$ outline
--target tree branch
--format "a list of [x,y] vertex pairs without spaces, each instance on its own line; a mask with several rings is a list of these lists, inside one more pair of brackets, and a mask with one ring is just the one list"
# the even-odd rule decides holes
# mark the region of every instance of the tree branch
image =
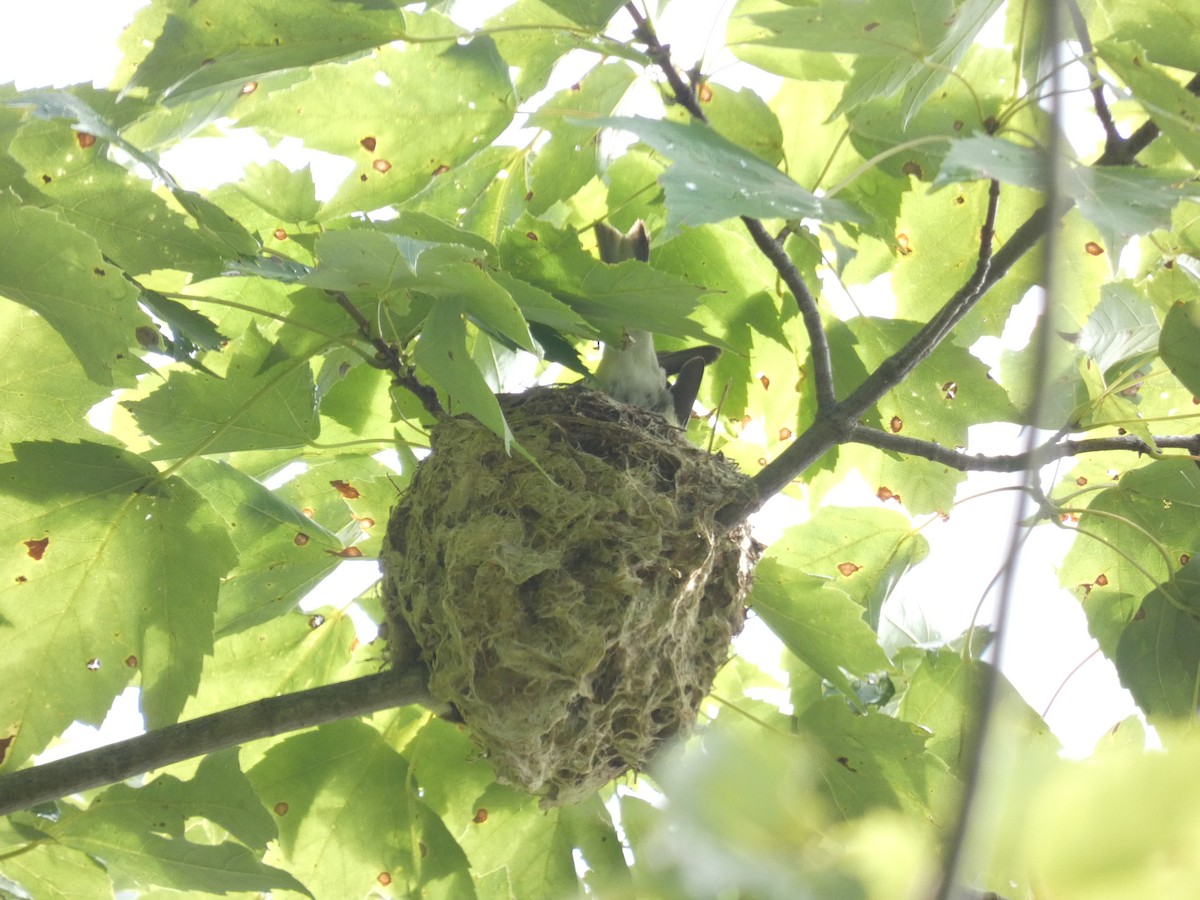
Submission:
[[1015,454],[990,456],[979,454],[971,455],[937,444],[856,424],[850,431],[848,441],[921,458],[961,471],[980,471],[1012,473],[1040,467],[1055,460],[1091,453],[1109,451],[1122,451],[1159,457],[1161,449],[1180,449],[1195,457],[1200,457],[1200,435],[1153,437],[1158,450],[1133,435],[1104,438],[1062,440],[1054,439],[1029,452]]
[[1084,17],[1076,0],[1068,0],[1065,4],[1071,18],[1073,29],[1079,42],[1082,53],[1081,60],[1089,75],[1089,89],[1093,98],[1094,109],[1106,136],[1104,154],[1120,154],[1125,141],[1117,129],[1103,92],[1103,83],[1095,59],[1095,52]]
[[380,336],[375,334],[373,326],[343,291],[331,290],[326,291],[347,313],[353,319],[359,330],[360,335],[376,349],[374,366],[389,371],[393,376],[393,383],[410,391],[431,415],[440,416],[443,412],[435,390],[419,381],[412,370],[404,364],[396,347],[390,344]]
[[[808,336],[813,360],[813,373],[818,411],[830,411],[837,401],[830,350],[816,299],[783,248],[783,241],[788,233],[786,226],[777,239],[772,237],[759,219],[742,215],[742,221],[760,250],[772,264],[795,300]],[[696,120],[707,124],[708,120],[691,85],[684,81],[671,59],[669,46],[661,43],[652,25],[637,9],[632,1],[623,6],[635,23],[634,37],[644,43],[648,55],[663,72],[672,89],[675,101],[686,109]]]
[[117,782],[174,763],[252,741],[345,718],[359,716],[410,704],[439,706],[427,692],[428,672],[417,666],[403,671],[390,670],[369,676],[263,700],[176,724],[110,745],[18,771],[0,777],[0,816],[74,793]]

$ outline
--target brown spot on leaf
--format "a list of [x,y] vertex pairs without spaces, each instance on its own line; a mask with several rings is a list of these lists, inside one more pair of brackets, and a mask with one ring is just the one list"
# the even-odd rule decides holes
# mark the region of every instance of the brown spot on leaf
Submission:
[[843,576],[848,577],[852,575],[861,569],[861,567],[851,562],[844,562],[837,565],[837,569]]
[[98,671],[101,667],[101,661],[97,658],[91,658],[86,662],[85,667],[90,671]]
[[488,812],[486,808],[479,808],[476,812],[472,820],[476,824],[482,824],[487,821],[488,816]]
[[244,96],[254,93],[257,90],[259,85],[257,81],[249,81],[242,86],[239,93]]
[[899,433],[903,428],[903,420],[898,416],[893,416],[889,422],[889,428],[892,433]]
[[1096,586],[1103,587],[1107,586],[1109,582],[1106,575],[1102,573],[1096,577],[1094,583]]
[[11,745],[15,738],[16,734],[10,734],[0,738],[0,766],[6,761]]
[[101,267],[94,267],[92,271],[95,276],[100,277],[105,277],[107,273],[105,269]]
[[350,500],[360,499],[361,495],[357,489],[347,482],[340,480],[334,480],[328,483],[345,499]]
[[701,103],[708,103],[712,101],[714,94],[711,87],[707,82],[702,82],[697,89],[697,94],[698,98]]
[[289,804],[283,801],[279,801],[273,807],[273,811],[279,816],[283,816],[287,814],[289,810]]
[[779,429],[778,438],[781,441],[789,440],[793,435],[791,428],[783,427]]
[[909,237],[906,233],[898,233],[896,236],[896,244],[899,253],[904,256],[911,255],[913,251]]
[[283,228],[281,227],[274,230],[273,235],[276,240],[283,241],[288,238],[288,232]]
[[1076,479],[1075,483],[1081,487],[1087,485],[1088,481],[1087,477],[1081,475]]
[[157,348],[159,345],[159,332],[154,326],[140,326],[135,329],[135,336],[139,345],[146,349]]
[[1180,563],[1182,566],[1186,566],[1190,560],[1190,555],[1186,553],[1182,553],[1180,556]]
[[953,381],[949,381],[942,385],[942,391],[944,399],[949,400],[954,400],[956,397],[958,388],[957,383]]
[[351,546],[338,551],[326,550],[327,553],[336,557],[352,559],[353,558],[362,558],[362,551],[357,547]]
[[880,23],[878,21],[874,21],[866,24],[863,28],[863,32],[870,32],[874,30],[879,27]]
[[539,240],[538,235],[533,231],[528,231],[525,236],[530,240],[536,242]]
[[322,626],[326,620],[324,616],[319,614],[313,614],[308,621],[308,626],[314,630]]
[[909,160],[904,163],[902,167],[903,174],[910,176],[914,176],[919,179],[923,176],[923,168],[919,163],[913,160]]
[[96,141],[96,137],[90,133],[84,132],[76,132],[75,134],[77,142],[80,148],[87,149],[93,146]]
[[528,203],[532,200],[534,196],[534,192],[531,190],[525,194],[524,201]]
[[957,205],[961,205],[965,204],[965,196],[959,195],[955,197],[953,202]]
[[1101,256],[1104,252],[1103,248],[1097,243],[1093,241],[1088,241],[1084,247],[1085,251],[1088,255],[1095,256]]
[[43,184],[48,184],[52,182],[52,177],[47,174],[43,174],[41,177]]
[[376,881],[384,887],[391,885],[392,879],[391,874],[385,871],[378,873]]
[[848,757],[844,756],[837,757],[837,762],[849,771],[853,773],[858,771],[851,766],[850,767]]
[[359,179],[360,177],[360,182],[365,182],[368,180],[368,176],[364,173],[359,175]]
[[765,389],[769,390],[770,384],[770,379],[765,373],[759,376],[759,380],[763,387]]
[[393,166],[390,162],[384,159],[376,159],[372,164],[372,168],[381,173],[386,173]]
[[440,176],[447,173],[450,169],[449,165],[443,164],[439,165],[433,170],[432,175],[434,177]]
[[375,151],[378,142],[374,136],[366,136],[360,140],[360,145],[367,151],[371,153]]
[[355,520],[365,529],[369,529],[375,526],[375,521],[372,517],[364,516],[354,516]]
[[28,579],[25,575],[19,575],[15,577],[15,582],[19,584],[27,583]]
[[893,491],[889,488],[885,486],[882,486],[877,489],[876,496],[881,502],[886,502],[890,500],[894,500],[898,503],[902,503],[901,495]]
[[294,544],[297,546],[306,546],[310,540],[310,536],[303,532],[297,532],[293,539]]
[[129,668],[136,669],[138,665],[138,660],[136,656],[131,654],[124,660],[124,664]]
[[33,540],[27,540],[23,542],[27,549],[27,555],[35,561],[39,561],[43,558],[49,542],[49,537]]

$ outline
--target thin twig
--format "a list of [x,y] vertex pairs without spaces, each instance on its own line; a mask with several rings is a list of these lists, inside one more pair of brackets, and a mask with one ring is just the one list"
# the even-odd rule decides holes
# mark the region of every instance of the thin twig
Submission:
[[412,704],[437,705],[427,692],[428,673],[419,667],[404,671],[390,670],[365,677],[259,701],[152,731],[140,736],[22,770],[0,777],[0,816],[78,792],[118,782],[167,765],[252,741],[343,719]]
[[326,291],[347,313],[357,325],[360,335],[376,349],[376,354],[371,364],[392,374],[394,384],[405,388],[416,397],[430,415],[440,416],[443,411],[435,389],[420,382],[411,368],[405,364],[401,358],[397,347],[389,343],[376,333],[371,323],[354,304],[343,291],[330,290]]
[[1072,440],[1052,440],[1026,452],[1004,455],[969,454],[931,442],[857,425],[852,428],[847,441],[924,459],[961,471],[982,471],[1002,473],[1012,473],[1035,469],[1056,460],[1091,453],[1111,451],[1126,452],[1160,457],[1162,448],[1184,450],[1189,456],[1200,457],[1200,435],[1153,437],[1158,450],[1134,435]]
[[[808,336],[813,360],[813,375],[818,411],[830,411],[836,402],[836,395],[830,350],[817,302],[800,273],[782,247],[788,230],[785,226],[778,239],[772,237],[759,219],[742,215],[742,221],[760,250],[772,264],[795,300]],[[645,45],[647,54],[663,72],[673,92],[676,103],[683,107],[698,121],[704,123],[708,121],[692,85],[683,79],[672,60],[669,46],[661,43],[652,25],[637,9],[635,3],[629,2],[624,7],[635,23],[634,37]]]
[[1104,154],[1119,154],[1126,142],[1117,129],[1103,92],[1104,87],[1095,58],[1095,52],[1085,20],[1076,0],[1066,0],[1066,6],[1072,21],[1073,29],[1080,44],[1081,52],[1081,61],[1089,75],[1089,89],[1093,98],[1094,109],[1105,133],[1105,147]]
[[[1026,520],[1031,494],[1041,491],[1040,472],[1032,466],[1025,470],[1012,522],[995,605],[991,666],[984,668],[978,694],[976,726],[964,739],[961,752],[963,785],[955,827],[945,850],[943,870],[935,900],[951,900],[959,896],[965,883],[973,879],[964,871],[966,854],[977,819],[976,815],[989,766],[995,761],[988,757],[993,732],[999,725],[1001,670],[1009,630],[1007,626],[1015,590],[1019,559],[1028,528]],[[1057,53],[1063,39],[1058,0],[1046,0],[1044,27],[1048,46],[1053,47],[1048,94],[1050,119],[1044,168],[1047,209],[1057,209],[1063,192],[1063,176],[1065,171],[1061,74]],[[1061,242],[1058,229],[1048,228],[1045,232],[1040,281],[1042,288],[1041,321],[1029,348],[1033,361],[1032,384],[1044,386],[1049,366],[1052,304],[1058,299],[1058,251]],[[1030,419],[1037,422],[1046,397],[1043,391],[1035,391],[1029,412]],[[1032,455],[1036,451],[1037,429],[1028,429],[1025,452]]]

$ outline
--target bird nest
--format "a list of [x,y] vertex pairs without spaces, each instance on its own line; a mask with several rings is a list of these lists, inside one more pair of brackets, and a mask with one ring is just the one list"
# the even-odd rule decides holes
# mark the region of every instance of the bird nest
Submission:
[[430,694],[454,705],[501,778],[542,797],[544,805],[577,802],[630,769],[642,769],[664,742],[690,733],[698,710],[744,621],[744,600],[757,550],[744,524],[730,530],[716,522],[716,512],[748,481],[727,460],[699,450],[664,419],[580,386],[543,389],[501,398],[514,437],[537,463],[505,448],[492,432],[468,416],[443,420],[431,433],[432,450],[391,515],[381,559],[390,656],[397,667],[419,658],[430,668]]

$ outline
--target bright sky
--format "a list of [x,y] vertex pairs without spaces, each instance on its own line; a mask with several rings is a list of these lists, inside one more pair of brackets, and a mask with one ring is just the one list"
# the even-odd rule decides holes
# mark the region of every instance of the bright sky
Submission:
[[[1041,528],[1025,550],[1013,608],[1006,671],[1034,708],[1041,713],[1063,681],[1080,662],[1047,717],[1073,755],[1084,754],[1113,723],[1134,711],[1132,700],[1120,687],[1111,664],[1095,654],[1078,601],[1059,588],[1055,567],[1069,543],[1069,533]],[[95,80],[101,87],[107,84],[120,58],[114,43],[142,0],[41,0],[37,3],[0,0],[0,83],[14,81],[21,88]],[[934,547],[929,560],[904,577],[900,591],[917,601],[930,627],[953,635],[965,627],[998,567],[1013,514],[1012,492],[1002,492],[958,505],[950,523],[931,522],[922,531]],[[338,178],[339,161],[311,157],[294,140],[272,150],[265,142],[244,134],[227,152],[214,153],[211,139],[180,148],[163,158],[164,165],[188,187],[206,187],[237,178],[244,163],[273,157],[296,167],[312,161],[316,177]],[[724,25],[711,26],[727,3],[720,0],[693,0],[670,3],[658,29],[685,67],[705,53],[706,70],[719,72],[718,80],[736,87],[753,80],[720,46]],[[1016,429],[991,426],[972,431],[970,452],[1011,452],[1019,449]],[[797,505],[781,502],[759,522],[764,537],[799,519]],[[830,501],[858,505],[878,504],[867,484],[851,484]],[[959,493],[962,498],[1014,480],[976,473]],[[745,649],[756,656],[775,646],[773,639],[752,628]],[[498,5],[490,0],[466,0],[457,7],[477,20]],[[136,712],[136,695],[127,693],[120,701],[126,730],[131,710]],[[1021,347],[1026,335],[1008,335],[1008,346]],[[757,89],[769,94],[773,78],[756,82]],[[563,85],[579,76],[564,75]]]

